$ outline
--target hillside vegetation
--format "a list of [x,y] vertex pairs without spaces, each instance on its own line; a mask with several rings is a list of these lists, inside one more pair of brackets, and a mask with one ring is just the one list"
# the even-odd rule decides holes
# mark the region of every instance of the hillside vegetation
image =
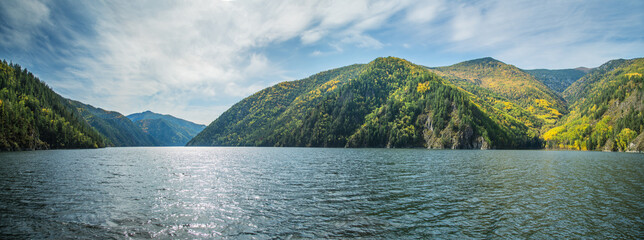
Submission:
[[[535,70],[525,71],[491,58],[476,59],[445,67],[429,68],[419,66],[402,59],[390,57],[377,59],[365,65],[354,65],[323,72],[301,80],[281,83],[258,92],[234,105],[187,144],[191,146],[302,146],[325,147],[414,147],[466,149],[507,148],[540,148],[619,151],[644,151],[644,129],[642,81],[643,68],[641,59],[611,61],[595,69],[557,70]],[[539,74],[560,82],[556,92],[534,76]],[[571,84],[562,93],[561,87]],[[573,84],[569,81],[579,77]]]
[[106,138],[108,145],[117,147],[132,146],[154,146],[158,144],[152,137],[143,131],[140,127],[136,125],[129,119],[120,113],[113,111],[109,111],[94,107],[93,106],[76,101],[68,99],[64,101],[70,108],[74,110],[91,126]]
[[[61,97],[32,74],[16,64],[0,63],[0,150],[54,149],[61,148],[95,148],[109,146],[281,146],[324,147],[373,147],[451,149],[511,149],[534,148],[618,151],[644,151],[644,59],[614,60],[594,69],[577,70],[586,73],[559,93],[546,85],[559,89],[581,73],[564,70],[523,70],[491,58],[476,59],[445,67],[429,68],[413,64],[402,58],[378,58],[367,64],[357,64],[322,72],[301,80],[280,83],[260,91],[235,104],[207,127],[168,115],[159,114],[148,111],[127,116]],[[551,76],[547,80],[538,76]]]
[[281,83],[261,91],[239,102],[224,113],[191,141],[187,145],[280,146],[357,147],[418,147],[441,148],[524,148],[541,146],[537,135],[529,136],[527,128],[513,125],[516,121],[506,119],[487,109],[494,109],[484,102],[475,102],[472,95],[424,68],[397,58],[390,57],[377,59],[366,65],[355,65],[323,72],[302,80]]
[[9,64],[4,60],[0,65],[0,150],[47,149],[72,148],[96,148],[105,146],[105,139],[82,119],[71,109],[66,106],[64,98],[57,94],[32,74],[16,64]]
[[464,62],[446,67],[431,68],[437,73],[462,88],[481,98],[483,102],[491,103],[497,110],[510,116],[537,132],[545,131],[556,123],[567,111],[565,101],[552,90],[529,74],[514,66],[506,64],[492,58],[484,58]]
[[564,96],[570,104],[571,113],[561,120],[557,126],[545,133],[543,137],[547,142],[547,147],[582,150],[631,151],[644,151],[644,145],[644,81],[642,77],[644,73],[644,58],[629,60],[613,60],[599,67],[577,81],[564,91]]

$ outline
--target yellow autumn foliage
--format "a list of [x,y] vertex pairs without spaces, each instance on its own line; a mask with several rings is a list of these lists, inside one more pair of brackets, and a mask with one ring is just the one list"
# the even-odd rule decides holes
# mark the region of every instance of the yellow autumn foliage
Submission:
[[637,136],[637,132],[634,131],[628,128],[624,128],[616,137],[615,139],[618,146],[622,151],[626,151],[629,147],[629,143]]
[[547,100],[543,99],[535,99],[534,101],[539,107],[546,108],[550,106],[550,104]]
[[544,140],[548,141],[552,140],[561,132],[565,130],[565,127],[561,126],[559,126],[551,129],[545,133],[543,135]]
[[421,94],[426,92],[430,90],[429,82],[425,82],[423,83],[418,83],[417,90],[417,92],[421,93]]

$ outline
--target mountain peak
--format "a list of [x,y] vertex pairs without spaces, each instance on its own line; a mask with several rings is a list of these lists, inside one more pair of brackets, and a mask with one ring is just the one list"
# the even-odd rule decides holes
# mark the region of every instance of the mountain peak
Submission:
[[586,73],[590,72],[592,69],[593,68],[582,67],[578,67],[573,69],[576,70]]
[[[536,135],[536,127],[532,130],[518,122],[515,128],[508,127],[512,122],[499,120],[501,115],[491,104],[470,97],[469,93],[423,67],[400,58],[386,57],[375,59],[366,65],[349,69],[340,68],[325,73],[328,80],[314,85],[301,84],[305,79],[291,82],[294,88],[270,87],[239,102],[222,114],[189,142],[188,146],[307,146],[330,147],[417,147],[440,148],[484,148],[532,147],[539,145],[528,134]],[[493,62],[499,62],[493,58],[478,59],[491,65],[480,67],[473,65],[472,69],[484,70],[488,68],[495,70],[506,70]],[[485,113],[486,109],[494,110],[495,118]],[[400,111],[401,106],[409,106],[412,111]]]
[[389,64],[408,63],[410,62],[406,60],[401,58],[389,56],[390,57],[379,57],[370,62],[369,64],[373,65],[378,64],[384,64],[382,63]]
[[189,140],[206,127],[205,125],[195,123],[166,114],[159,114],[148,110],[140,113],[136,113],[126,116],[128,118],[152,137],[159,145],[166,146],[181,146],[186,144]]
[[482,61],[500,61],[491,57],[483,57],[485,58],[474,59],[473,61],[479,60]]
[[508,65],[498,60],[491,57],[485,57],[483,58],[475,59],[462,62],[456,64],[451,66],[469,66],[480,65],[485,66],[489,66]]
[[473,59],[475,60],[466,61],[466,63],[474,63],[472,64],[481,63],[501,63],[505,64],[504,63],[498,60],[491,57],[483,57],[485,58]]

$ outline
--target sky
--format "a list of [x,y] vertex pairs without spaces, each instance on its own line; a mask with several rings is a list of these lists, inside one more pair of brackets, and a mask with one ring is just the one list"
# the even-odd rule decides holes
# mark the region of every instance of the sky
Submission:
[[301,79],[322,71],[358,63],[367,63],[378,57],[395,56],[426,66],[445,66],[476,58],[491,57],[524,69],[546,68],[557,69],[580,67],[596,67],[612,59],[644,57],[644,1],[569,0],[565,1],[535,0],[461,1],[426,0],[412,1],[329,0],[259,1],[166,1],[162,0],[142,1],[79,1],[1,0],[0,5],[0,58],[24,66],[62,96],[126,115],[147,110],[172,115],[202,124],[209,124],[232,105],[255,92],[280,82]]

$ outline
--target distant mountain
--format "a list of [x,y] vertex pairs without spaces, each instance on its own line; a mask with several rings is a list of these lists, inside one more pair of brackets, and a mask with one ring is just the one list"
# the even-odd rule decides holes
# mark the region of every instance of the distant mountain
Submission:
[[563,93],[563,91],[573,83],[588,73],[591,69],[587,68],[579,67],[581,68],[569,69],[551,70],[545,69],[523,70],[530,74],[543,83],[547,86],[559,93]]
[[542,136],[547,142],[547,147],[553,148],[588,150],[623,151],[644,151],[644,77],[644,58],[628,60],[621,59],[609,61],[578,80],[565,90],[563,95],[570,105],[571,112],[560,121],[557,125]]
[[150,135],[159,146],[183,146],[206,127],[205,125],[198,124],[169,115],[160,114],[149,111],[144,111],[146,112],[132,114],[127,116],[133,122],[146,133]]
[[126,146],[155,146],[157,144],[153,138],[142,130],[139,126],[135,125],[131,120],[119,113],[114,111],[108,111],[86,104],[76,101],[67,99],[65,102],[70,108],[75,110],[88,123],[95,129],[109,140],[110,145],[119,147]]
[[484,58],[467,61],[446,67],[430,68],[435,72],[451,82],[480,98],[479,104],[486,103],[493,105],[495,109],[509,115],[522,124],[532,129],[530,135],[545,131],[555,124],[557,120],[567,112],[565,101],[555,92],[529,74],[514,66],[506,64],[493,58]]
[[[0,150],[75,148],[95,148],[107,146],[296,146],[319,147],[424,147],[436,149],[538,148],[644,152],[644,58],[612,60],[595,69],[555,70],[523,70],[491,58],[476,59],[444,67],[429,68],[415,65],[402,58],[378,58],[367,64],[358,64],[322,72],[301,80],[280,83],[260,91],[235,104],[207,127],[174,117],[148,111],[127,116],[61,97],[32,74],[16,64],[0,63]],[[559,80],[588,71],[559,94],[531,74],[550,75]]]
[[65,104],[66,100],[56,93],[31,73],[16,64],[9,64],[3,60],[0,64],[0,150],[22,150],[76,148],[93,148],[104,147],[106,140],[77,114]]
[[[301,80],[281,83],[258,92],[234,105],[187,144],[191,146],[205,145],[228,146],[300,146],[333,147],[410,147],[484,149],[489,148],[523,148],[542,147],[537,134],[516,119],[498,110],[494,106],[424,68],[402,59],[390,57],[377,59],[365,65],[353,65],[323,72]],[[528,77],[539,85],[538,91],[551,91],[537,97],[547,99],[549,105],[558,108],[564,104],[551,90],[521,71],[510,70]],[[487,87],[494,84],[482,75],[476,78],[483,78]],[[532,94],[531,86],[526,86],[527,93]],[[521,97],[508,94],[515,100]],[[540,107],[536,112],[546,107]]]
[[581,72],[588,73],[594,69],[592,68],[583,67],[579,67],[574,69],[574,70],[583,71]]

